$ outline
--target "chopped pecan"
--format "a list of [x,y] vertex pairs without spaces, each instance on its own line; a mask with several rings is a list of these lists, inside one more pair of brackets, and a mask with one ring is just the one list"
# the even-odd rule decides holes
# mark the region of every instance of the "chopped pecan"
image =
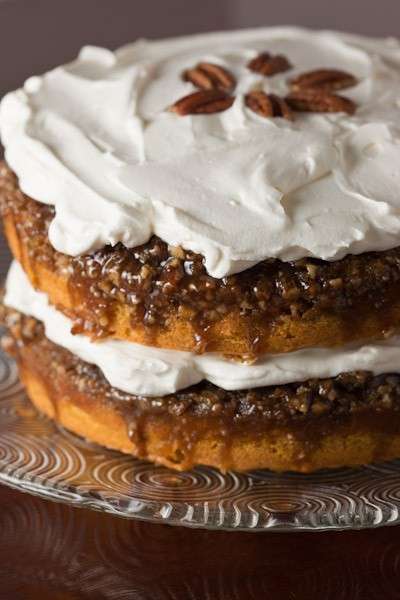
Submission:
[[263,52],[265,53],[261,53],[250,61],[247,66],[251,71],[267,76],[271,76],[276,74],[282,72],[286,71],[292,68],[292,66],[286,57],[282,55],[272,55],[267,52]]
[[312,89],[304,89],[289,94],[285,99],[292,110],[304,112],[345,112],[352,115],[356,109],[355,103],[351,100],[342,96]]
[[357,84],[357,80],[353,75],[341,70],[331,69],[319,69],[303,73],[290,81],[292,91],[297,91],[310,88],[328,92],[345,89],[353,86]]
[[246,106],[256,113],[264,117],[282,117],[291,120],[292,118],[292,111],[285,100],[274,94],[267,94],[262,91],[254,90],[256,91],[249,92],[245,97],[245,102]]
[[210,114],[225,111],[234,103],[234,97],[227,94],[224,91],[212,89],[213,90],[201,90],[188,95],[180,99],[171,106],[169,110],[176,113],[181,116],[192,114]]
[[231,92],[237,83],[234,77],[229,71],[222,67],[213,63],[201,62],[194,68],[186,70],[183,74],[183,78],[185,81],[189,81],[198,88],[207,90],[212,89],[222,90],[226,92]]

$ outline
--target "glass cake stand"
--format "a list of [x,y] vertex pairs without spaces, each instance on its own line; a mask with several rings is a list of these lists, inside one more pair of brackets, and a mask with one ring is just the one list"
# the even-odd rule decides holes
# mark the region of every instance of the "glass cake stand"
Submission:
[[351,469],[325,471],[310,475],[292,474],[277,474],[267,471],[222,474],[216,469],[200,467],[192,471],[180,473],[91,444],[59,427],[47,418],[37,413],[28,400],[19,381],[15,363],[2,352],[0,358],[0,482],[17,489],[57,501],[107,512],[123,517],[184,526],[229,530],[274,531],[330,530],[371,528],[400,522],[400,460],[384,464]]

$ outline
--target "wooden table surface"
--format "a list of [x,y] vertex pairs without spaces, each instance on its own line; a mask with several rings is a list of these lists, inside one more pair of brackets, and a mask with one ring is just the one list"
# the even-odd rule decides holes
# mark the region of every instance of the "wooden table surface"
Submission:
[[0,486],[0,600],[52,600],[101,599],[126,600],[359,600],[400,598],[400,528],[386,527],[374,531],[294,534],[268,533],[214,532],[125,520],[114,516],[51,502]]

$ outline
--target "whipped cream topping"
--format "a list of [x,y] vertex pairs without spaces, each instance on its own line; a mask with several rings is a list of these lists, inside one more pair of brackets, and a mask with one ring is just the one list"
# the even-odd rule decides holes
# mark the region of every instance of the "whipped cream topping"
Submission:
[[83,360],[98,366],[109,383],[116,388],[134,395],[160,396],[175,392],[205,379],[226,390],[236,390],[301,381],[311,378],[333,377],[342,372],[357,370],[366,370],[377,374],[400,371],[400,336],[368,344],[329,349],[311,348],[288,353],[264,355],[254,364],[238,363],[216,354],[197,355],[193,353],[155,348],[124,341],[109,339],[93,343],[87,336],[71,334],[72,322],[49,304],[46,295],[34,290],[20,265],[14,262],[10,269],[6,287],[5,304],[23,313],[34,317],[43,322],[47,338],[71,352]]
[[[70,255],[79,255],[119,241],[131,248],[146,242],[154,232],[167,242],[203,254],[208,272],[217,278],[245,269],[269,256],[291,261],[308,255],[332,261],[350,253],[387,249],[399,244],[400,226],[400,44],[393,39],[379,40],[331,32],[315,32],[294,28],[273,28],[209,34],[158,41],[141,40],[115,51],[85,46],[74,62],[28,80],[23,88],[5,96],[0,107],[0,131],[9,165],[17,173],[23,191],[39,201],[56,205],[56,214],[48,234],[55,249]],[[255,88],[283,95],[288,92],[288,80],[299,73],[318,68],[335,68],[347,71],[357,77],[358,84],[342,93],[359,105],[355,115],[297,113],[293,123],[280,118],[266,119],[246,108],[243,94]],[[200,61],[214,62],[230,70],[238,80],[232,108],[218,114],[178,116],[166,110],[172,103],[195,89],[191,83],[182,81],[182,72]],[[261,51],[285,54],[295,68],[269,78],[250,71],[245,65]]]

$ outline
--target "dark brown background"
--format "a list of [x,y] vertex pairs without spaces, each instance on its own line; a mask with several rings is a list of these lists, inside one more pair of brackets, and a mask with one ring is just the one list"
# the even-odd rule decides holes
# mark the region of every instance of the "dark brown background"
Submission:
[[[386,528],[374,531],[319,534],[253,534],[195,531],[129,521],[47,502],[3,487],[0,491],[0,600],[55,600],[100,599],[121,600],[379,600],[400,598],[400,528]],[[72,58],[83,43],[92,43],[114,47],[140,36],[154,37],[234,27],[282,24],[288,23],[353,31],[375,35],[395,35],[400,33],[400,0],[330,0],[276,0],[272,1],[240,0],[38,0],[0,0],[0,94],[19,85],[26,77]],[[0,245],[0,273],[4,273],[8,258],[4,245]]]
[[375,35],[398,35],[400,25],[400,2],[395,0],[65,0],[0,0],[0,61],[1,66],[0,93],[18,86],[28,75],[40,72],[56,64],[72,59],[83,44],[96,44],[114,47],[142,36],[151,37],[176,35],[201,31],[232,28],[282,24],[292,24],[313,27],[331,28]]

